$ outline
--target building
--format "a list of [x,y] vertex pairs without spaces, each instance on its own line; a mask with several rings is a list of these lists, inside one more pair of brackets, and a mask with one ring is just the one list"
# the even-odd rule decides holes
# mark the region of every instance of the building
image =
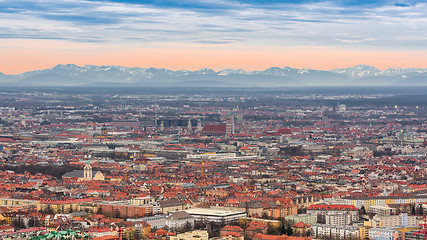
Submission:
[[226,134],[226,125],[205,125],[201,131],[201,135],[212,136],[225,136]]
[[196,221],[210,222],[223,223],[228,223],[236,221],[240,218],[245,217],[246,217],[246,212],[236,211],[218,210],[206,208],[193,208],[195,209],[191,209],[185,210],[185,211],[196,219]]
[[93,199],[91,198],[88,198],[84,199],[80,199],[58,200],[44,200],[40,201],[40,211],[44,212],[53,213],[68,213],[81,211],[86,208],[87,208],[88,205],[93,205]]
[[375,205],[370,207],[370,211],[371,213],[375,213],[376,215],[385,216],[389,216],[395,212],[394,208],[389,207],[387,206],[383,206]]
[[145,205],[133,205],[128,201],[105,201],[98,204],[98,211],[100,211],[100,213],[110,217],[123,218],[132,218],[143,217],[147,215],[148,214],[152,214],[153,206],[149,204]]
[[195,222],[195,218],[188,214],[188,213],[184,211],[180,211],[172,214],[166,218],[166,226],[167,226],[171,229],[178,230],[182,229],[191,230],[194,228]]
[[281,218],[283,218],[289,215],[293,215],[297,214],[297,205],[293,204],[284,204],[286,205],[282,205],[269,209],[269,216],[270,216],[276,219]]
[[311,226],[302,222],[298,222],[291,227],[293,231],[293,234],[297,236],[307,236],[310,230]]
[[308,196],[298,197],[292,198],[293,203],[296,204],[299,209],[303,209],[309,207],[311,205],[318,203],[314,197],[315,196],[312,195]]
[[[230,234],[237,236],[237,234],[238,234],[241,236],[245,235],[244,234],[244,229],[240,228],[242,227],[237,226],[225,225],[220,231],[220,235],[222,236],[226,236]],[[234,233],[238,233],[236,234]]]
[[151,226],[151,228],[155,229],[159,229],[163,228],[166,224],[166,216],[164,215],[157,215],[153,216],[150,216],[142,218],[132,219],[128,219],[128,221],[141,221],[145,222]]
[[366,211],[370,211],[370,207],[375,205],[380,206],[388,206],[391,204],[411,204],[416,203],[427,202],[427,196],[423,195],[410,195],[408,196],[387,196],[365,197],[344,197],[343,199],[347,201],[347,204],[352,205],[359,209],[363,206],[364,207]]
[[295,223],[302,222],[306,224],[312,225],[317,223],[317,214],[296,214],[298,215],[294,215],[286,216],[285,219],[288,223],[289,222]]
[[172,240],[208,240],[209,238],[208,232],[205,230],[197,230],[195,231],[187,232],[174,236],[170,236],[169,239]]
[[229,113],[227,114],[226,127],[226,134],[229,135],[235,134],[235,128],[234,121],[235,117],[234,117],[233,113]]
[[316,205],[311,205],[307,210],[307,214],[313,214],[330,215],[346,213],[351,215],[351,221],[357,221],[359,218],[359,214],[358,210],[355,206],[351,205],[333,205],[320,204]]
[[99,171],[94,172],[88,160],[85,165],[84,170],[74,170],[63,175],[62,177],[65,178],[76,178],[80,181],[84,181],[97,180],[101,181],[105,180],[105,177],[103,173]]
[[0,207],[3,207],[8,209],[12,211],[12,212],[16,212],[20,210],[29,209],[35,209],[40,210],[41,208],[41,206],[40,201],[34,200],[20,199],[16,199],[7,197],[5,198],[0,198]]
[[266,225],[270,226],[274,228],[279,228],[281,225],[281,221],[277,220],[264,219],[260,218],[256,218],[244,217],[245,218],[241,218],[237,221],[240,223],[249,222],[264,223]]
[[402,227],[418,225],[418,224],[422,217],[416,216],[410,216],[409,217],[407,213],[401,213],[400,215],[382,216],[374,216],[371,222],[373,227]]
[[157,214],[160,213],[161,210],[160,205],[159,203],[155,201],[153,197],[146,195],[148,196],[142,196],[130,199],[130,205],[137,206],[149,206],[152,208],[152,212],[153,214]]
[[399,228],[392,227],[390,228],[373,228],[369,229],[369,239],[375,240],[378,239],[378,240],[381,239],[396,240],[405,239],[405,232],[400,230]]
[[325,219],[326,225],[341,226],[343,226],[350,225],[351,221],[351,214],[349,213],[337,213],[335,214],[327,214],[325,215]]
[[170,213],[171,212],[173,212],[185,210],[185,204],[177,199],[166,199],[168,200],[160,201],[159,200],[160,209],[161,213],[166,215]]
[[339,239],[358,239],[359,237],[359,228],[355,227],[345,226],[331,226],[324,224],[315,224],[311,226],[311,236],[317,238],[326,238],[324,237]]

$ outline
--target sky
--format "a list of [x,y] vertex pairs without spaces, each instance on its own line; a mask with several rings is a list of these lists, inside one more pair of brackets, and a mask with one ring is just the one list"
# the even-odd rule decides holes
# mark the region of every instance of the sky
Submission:
[[132,67],[155,67],[176,70],[180,69],[195,70],[206,67],[218,70],[227,68],[251,70],[263,70],[269,67],[284,67],[307,68],[327,70],[350,67],[360,64],[373,65],[380,69],[395,67],[407,67],[427,68],[427,2],[413,0],[391,1],[348,0],[330,1],[302,0],[179,0],[147,0],[141,1],[119,0],[104,1],[98,0],[0,0],[0,72],[7,74],[18,74],[26,71],[49,68],[59,64],[94,65],[116,65]]

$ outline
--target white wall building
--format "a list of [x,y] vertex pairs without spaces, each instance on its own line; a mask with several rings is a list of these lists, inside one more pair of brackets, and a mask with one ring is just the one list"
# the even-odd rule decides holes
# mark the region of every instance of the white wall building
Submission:
[[325,217],[326,225],[339,226],[345,226],[350,224],[351,222],[351,214],[347,213],[338,213],[336,214],[331,214],[325,215]]
[[355,227],[343,226],[332,226],[324,224],[315,224],[311,226],[311,236],[317,238],[329,237],[337,239],[358,239],[359,237],[359,228]]
[[246,217],[246,212],[234,211],[222,210],[206,208],[195,208],[186,210],[184,210],[192,216],[198,221],[211,222],[223,223],[227,223],[235,221],[237,221],[239,218]]
[[166,219],[166,226],[167,226],[171,229],[177,230],[179,229],[183,229],[188,227],[189,229],[193,229],[195,224],[195,218],[184,211],[180,211],[172,214],[168,217]]

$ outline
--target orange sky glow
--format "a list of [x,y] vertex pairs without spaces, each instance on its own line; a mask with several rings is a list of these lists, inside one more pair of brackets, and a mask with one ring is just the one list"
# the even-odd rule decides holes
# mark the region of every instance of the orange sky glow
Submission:
[[59,42],[50,40],[3,40],[2,46],[7,46],[0,48],[0,72],[7,74],[17,74],[27,71],[50,68],[58,64],[95,65],[117,65],[131,67],[149,67],[164,68],[174,70],[184,69],[189,70],[197,70],[205,67],[220,70],[228,68],[250,70],[263,70],[270,67],[283,67],[306,68],[326,70],[351,67],[360,64],[372,65],[382,70],[392,67],[400,67],[404,68],[413,67],[424,67],[427,59],[427,52],[388,52],[366,51],[351,51],[344,49],[321,47],[304,47],[288,49],[269,49],[265,47],[261,49],[216,45],[210,47],[202,46],[187,46],[183,48],[178,46],[156,46],[149,48],[145,48],[138,46],[110,46],[84,45],[76,43]]

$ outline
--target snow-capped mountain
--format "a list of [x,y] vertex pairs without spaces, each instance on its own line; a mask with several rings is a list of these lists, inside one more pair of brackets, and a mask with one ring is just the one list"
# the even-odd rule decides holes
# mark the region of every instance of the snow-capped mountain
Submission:
[[0,82],[5,86],[93,86],[101,84],[105,86],[150,86],[167,87],[190,86],[198,87],[209,86],[226,87],[230,86],[239,87],[270,87],[323,86],[391,86],[395,85],[420,86],[427,86],[427,68],[392,68],[382,71],[372,66],[366,65],[358,65],[350,68],[336,69],[330,71],[307,69],[309,68],[299,69],[288,67],[273,67],[259,71],[247,71],[240,69],[225,69],[220,71],[204,68],[196,71],[180,70],[175,71],[161,68],[146,68],[115,66],[99,66],[91,65],[79,66],[72,64],[58,65],[52,68],[26,72],[21,74],[11,75],[0,74]]
[[335,73],[349,75],[347,76],[354,77],[363,77],[374,76],[381,71],[375,67],[367,65],[358,65],[353,67],[344,69],[335,69],[331,71],[331,72]]
[[225,70],[218,71],[217,74],[221,76],[225,75],[240,74],[247,74],[247,72],[245,70],[241,69],[223,69]]

